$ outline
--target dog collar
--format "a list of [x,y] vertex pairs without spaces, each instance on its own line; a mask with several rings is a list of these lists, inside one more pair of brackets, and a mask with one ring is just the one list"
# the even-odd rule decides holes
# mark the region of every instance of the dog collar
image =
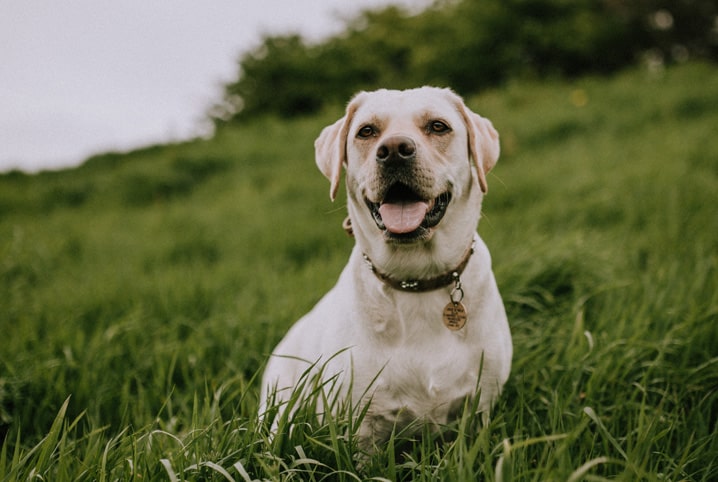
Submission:
[[398,279],[380,271],[376,268],[370,258],[364,253],[362,253],[364,261],[370,270],[380,281],[397,290],[408,292],[423,292],[432,291],[453,284],[460,289],[460,277],[467,265],[471,256],[474,252],[476,240],[475,239],[467,250],[458,266],[448,272],[433,278],[423,279]]

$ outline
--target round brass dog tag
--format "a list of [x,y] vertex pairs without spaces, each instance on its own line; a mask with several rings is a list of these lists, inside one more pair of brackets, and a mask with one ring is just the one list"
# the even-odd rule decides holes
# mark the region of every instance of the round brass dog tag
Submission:
[[463,328],[467,319],[467,313],[463,304],[459,302],[455,302],[451,301],[445,307],[443,313],[443,321],[446,327],[453,331],[459,330]]

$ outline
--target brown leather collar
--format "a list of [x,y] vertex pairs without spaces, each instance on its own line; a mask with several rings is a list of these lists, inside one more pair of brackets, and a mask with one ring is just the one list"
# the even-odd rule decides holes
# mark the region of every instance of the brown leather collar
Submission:
[[369,268],[377,278],[389,286],[397,290],[408,292],[423,292],[432,291],[449,285],[457,281],[467,265],[471,256],[474,252],[475,242],[475,238],[472,243],[464,255],[459,265],[452,270],[439,276],[431,278],[414,280],[410,279],[401,280],[395,278],[376,269],[371,260],[367,255],[363,253],[364,260]]

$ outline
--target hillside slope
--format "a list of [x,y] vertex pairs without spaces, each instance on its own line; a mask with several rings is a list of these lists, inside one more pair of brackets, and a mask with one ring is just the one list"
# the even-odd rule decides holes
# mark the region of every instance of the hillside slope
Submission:
[[[718,476],[718,206],[718,68],[690,63],[658,74],[635,70],[612,78],[585,78],[572,83],[516,84],[467,100],[474,109],[493,120],[502,137],[502,158],[491,174],[479,231],[492,252],[494,268],[508,311],[515,342],[514,370],[491,426],[477,435],[465,435],[445,444],[413,443],[404,458],[380,455],[358,470],[351,456],[351,442],[325,432],[296,431],[289,440],[272,442],[255,430],[257,386],[253,378],[284,331],[332,286],[352,247],[340,227],[345,211],[343,197],[331,205],[326,181],[313,164],[313,141],[322,127],[342,115],[339,108],[318,117],[283,122],[269,118],[219,132],[215,138],[96,157],[76,170],[27,176],[16,173],[0,176],[0,330],[6,342],[0,344],[0,440],[4,438],[0,474],[19,479],[38,472],[49,480],[140,476],[149,481],[169,472],[163,459],[189,479],[221,476],[197,462],[214,462],[237,476],[236,461],[254,477],[290,478],[294,470],[317,477],[343,470],[404,480],[494,479],[497,460],[518,480],[564,480],[583,471],[620,480],[715,480]],[[159,429],[192,449],[178,450],[169,442],[138,450]],[[52,420],[69,396],[63,439]],[[303,458],[296,445],[322,464],[299,468],[290,461]],[[28,451],[50,433],[38,447],[56,444],[55,449]]]

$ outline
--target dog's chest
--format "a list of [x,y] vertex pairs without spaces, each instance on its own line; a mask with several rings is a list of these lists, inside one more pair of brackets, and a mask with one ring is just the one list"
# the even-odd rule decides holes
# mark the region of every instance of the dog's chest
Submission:
[[414,343],[391,348],[384,353],[385,364],[376,382],[376,389],[373,394],[372,411],[388,413],[405,412],[415,418],[420,418],[439,423],[445,423],[451,414],[465,397],[473,395],[477,388],[480,360],[475,360],[475,354],[463,343],[448,336],[439,336],[432,340],[428,339],[423,343]]
[[[370,391],[371,411],[374,416],[388,423],[402,419],[422,419],[430,422],[445,423],[462,405],[463,399],[477,393],[483,351],[475,322],[478,312],[471,312],[467,326],[455,332],[445,326],[443,318],[444,307],[451,302],[451,288],[442,289],[423,293],[400,293],[387,287],[381,296],[361,296],[361,309],[357,309],[357,325],[363,327],[354,357],[354,371],[368,384],[378,372]],[[360,382],[355,388],[366,385]],[[470,309],[476,307],[468,303]]]

